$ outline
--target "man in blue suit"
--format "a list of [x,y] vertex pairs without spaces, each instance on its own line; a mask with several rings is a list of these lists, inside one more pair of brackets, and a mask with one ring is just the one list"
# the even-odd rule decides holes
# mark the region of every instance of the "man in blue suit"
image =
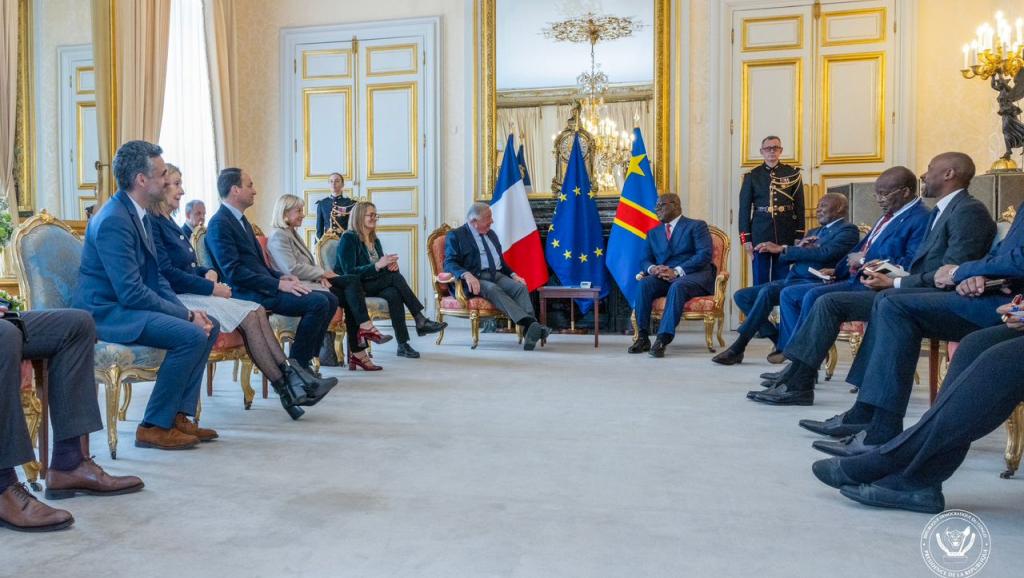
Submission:
[[843,291],[872,291],[869,287],[860,283],[859,269],[866,263],[884,260],[908,270],[926,233],[930,211],[917,195],[917,176],[905,166],[895,166],[883,172],[875,182],[875,198],[881,209],[882,215],[871,229],[844,260],[840,261],[833,274],[834,281],[827,284],[800,284],[783,289],[780,298],[780,318],[779,335],[774,354],[779,358],[769,360],[775,362],[785,360],[782,352],[817,299],[825,294]]
[[[293,275],[284,275],[268,266],[252,226],[243,213],[254,204],[256,190],[251,176],[238,168],[226,168],[221,171],[217,185],[222,204],[217,213],[210,219],[205,243],[222,280],[231,286],[234,298],[257,302],[270,311],[281,315],[301,317],[289,355],[303,368],[307,370],[321,343],[338,306],[338,299],[328,291],[312,291]],[[306,396],[290,388],[275,388],[282,400],[282,404],[295,420],[302,413],[293,406],[300,405],[314,405],[337,383],[335,378],[308,383],[305,389]]]
[[[659,195],[655,208],[657,216],[663,224],[648,231],[645,254],[641,264],[642,273],[647,274],[640,282],[635,312],[639,335],[627,351],[632,354],[647,352],[654,358],[664,357],[665,348],[673,339],[687,299],[713,294],[716,271],[712,259],[713,246],[707,223],[682,216],[680,197],[673,193]],[[656,298],[668,296],[654,344],[650,343],[649,334],[652,303]]]
[[92,313],[100,340],[124,344],[135,344],[167,350],[141,423],[137,429],[135,446],[173,450],[188,448],[217,437],[213,430],[200,428],[187,418],[194,415],[197,407],[202,375],[220,327],[202,311],[190,311],[184,307],[160,272],[147,210],[163,197],[167,171],[160,146],[142,141],[130,141],[120,147],[113,161],[113,170],[119,190],[88,224],[74,306]]
[[821,198],[816,208],[816,215],[820,225],[793,246],[783,246],[770,242],[760,243],[754,251],[780,254],[780,261],[792,265],[786,278],[738,290],[733,299],[747,317],[743,324],[738,328],[739,336],[728,348],[714,357],[711,361],[723,365],[732,365],[742,362],[746,346],[758,333],[775,341],[777,330],[768,319],[772,310],[778,303],[780,294],[784,288],[798,284],[814,283],[817,278],[808,270],[834,267],[856,244],[859,236],[857,227],[843,218],[848,208],[847,198],[841,194],[829,193]]

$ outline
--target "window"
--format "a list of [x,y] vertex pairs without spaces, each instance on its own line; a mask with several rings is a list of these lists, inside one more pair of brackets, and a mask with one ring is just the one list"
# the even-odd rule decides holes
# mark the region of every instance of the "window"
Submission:
[[184,220],[184,206],[189,200],[198,199],[205,203],[209,216],[220,206],[216,190],[217,160],[212,117],[210,78],[208,69],[207,48],[202,0],[172,0],[169,34],[168,55],[164,108],[160,136],[160,145],[164,149],[163,158],[181,168],[185,194],[181,201],[181,209],[176,217],[180,225]]

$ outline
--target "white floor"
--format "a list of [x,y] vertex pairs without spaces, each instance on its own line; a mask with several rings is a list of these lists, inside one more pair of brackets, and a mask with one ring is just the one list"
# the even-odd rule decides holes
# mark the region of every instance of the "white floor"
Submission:
[[[809,447],[816,436],[795,426],[800,417],[826,418],[849,406],[853,398],[841,380],[849,360],[845,350],[836,381],[821,385],[813,408],[772,408],[747,401],[743,393],[757,386],[757,375],[774,367],[763,361],[764,346],[757,344],[741,367],[715,367],[695,328],[680,335],[664,360],[626,355],[627,337],[603,336],[597,351],[590,336],[553,336],[546,348],[528,354],[516,348],[513,335],[484,334],[480,348],[471,352],[466,329],[455,329],[441,347],[426,338],[413,341],[423,359],[396,359],[393,344],[376,347],[376,360],[387,368],[377,373],[328,370],[342,379],[338,389],[294,424],[274,399],[257,399],[251,411],[242,411],[240,393],[226,363],[218,373],[215,397],[205,398],[203,425],[218,428],[222,439],[186,453],[136,449],[131,442],[150,388],[139,386],[127,421],[120,424],[119,460],[109,460],[103,434],[93,435],[94,454],[110,472],[142,475],[148,487],[137,495],[107,498],[82,497],[57,503],[73,511],[77,521],[70,531],[42,536],[0,531],[0,574],[7,576],[406,576],[413,577],[870,576],[929,577],[917,544],[929,516],[861,507],[813,479],[809,464],[823,456]],[[1001,480],[1003,429],[979,442],[946,488],[947,506],[970,510],[982,518],[993,536],[992,557],[982,576],[1016,576],[1024,562],[1024,479]],[[908,425],[924,410],[926,392],[916,391]]]

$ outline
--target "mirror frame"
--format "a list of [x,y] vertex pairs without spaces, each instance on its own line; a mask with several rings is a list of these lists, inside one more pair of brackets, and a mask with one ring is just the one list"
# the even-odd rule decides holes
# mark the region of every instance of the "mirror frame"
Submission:
[[[491,196],[500,161],[491,143],[496,143],[497,113],[496,65],[496,4],[498,0],[474,0],[473,7],[474,35],[473,119],[474,178],[474,200],[488,200]],[[671,0],[652,0],[654,4],[654,79],[655,135],[644,135],[645,143],[650,151],[652,142],[656,160],[652,161],[656,186],[660,192],[667,190],[668,184],[669,129],[671,114],[670,85],[670,64]],[[552,193],[530,193],[530,198],[551,198]]]
[[34,95],[34,63],[33,44],[34,38],[32,20],[34,16],[31,0],[17,0],[18,21],[17,70],[15,74],[22,81],[17,83],[16,96],[15,169],[14,179],[21,196],[16,207],[11,203],[10,211],[18,211],[20,218],[31,217],[36,211],[36,196],[35,183],[36,157]]

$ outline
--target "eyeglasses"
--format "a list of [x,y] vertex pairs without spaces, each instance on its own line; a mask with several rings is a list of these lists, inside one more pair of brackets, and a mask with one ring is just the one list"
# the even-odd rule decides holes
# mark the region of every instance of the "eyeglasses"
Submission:
[[762,147],[760,150],[763,152],[780,152],[784,149],[780,146],[769,146],[767,147]]
[[882,199],[890,197],[903,190],[908,189],[908,187],[901,187],[887,191],[878,191],[876,190],[873,194],[876,199]]
[[372,221],[376,221],[380,219],[377,213],[366,214],[366,218]]

